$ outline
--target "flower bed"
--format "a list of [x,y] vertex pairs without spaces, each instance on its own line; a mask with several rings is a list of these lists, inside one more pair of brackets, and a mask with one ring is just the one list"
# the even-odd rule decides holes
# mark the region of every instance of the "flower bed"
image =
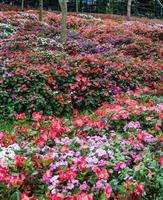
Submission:
[[0,199],[19,200],[104,200],[138,200],[143,199],[147,200],[154,199],[161,200],[163,195],[162,171],[163,163],[162,145],[163,137],[161,130],[161,121],[163,117],[161,65],[162,48],[161,41],[162,30],[160,26],[141,22],[130,22],[111,20],[102,20],[83,15],[68,17],[68,41],[64,46],[60,41],[60,22],[61,16],[50,12],[45,13],[44,22],[40,23],[35,11],[19,12],[0,12],[0,74],[0,115],[3,120],[14,119],[13,129],[9,131],[0,130]]
[[0,136],[1,140],[0,160],[1,172],[0,180],[1,186],[1,190],[6,192],[1,194],[3,199],[18,195],[20,199],[24,199],[28,196],[32,199],[92,199],[151,199],[156,196],[161,200],[162,192],[162,162],[161,147],[163,142],[161,132],[161,124],[163,105],[157,104],[149,107],[148,103],[145,105],[140,104],[140,100],[134,100],[123,98],[124,103],[112,105],[107,105],[97,110],[96,114],[82,116],[75,112],[71,119],[58,119],[54,117],[43,116],[41,112],[32,114],[32,123],[26,124],[27,119],[24,113],[16,115],[17,122],[16,122],[13,133],[1,132]]
[[94,18],[86,19],[82,17],[70,16],[68,19],[69,35],[67,44],[63,46],[60,42],[59,35],[59,28],[60,16],[55,14],[47,13],[45,17],[45,23],[40,24],[37,20],[37,16],[31,11],[24,13],[4,12],[0,19],[2,27],[6,27],[1,41],[2,46],[1,55],[2,66],[0,69],[0,74],[2,77],[0,84],[0,91],[1,115],[5,117],[11,116],[16,112],[17,114],[25,111],[28,115],[35,111],[42,111],[46,114],[54,114],[59,116],[66,113],[70,114],[74,108],[81,109],[93,109],[98,107],[101,103],[112,100],[112,96],[122,91],[126,91],[129,88],[133,90],[137,87],[147,86],[154,90],[160,86],[161,82],[161,74],[160,70],[161,64],[161,56],[162,50],[159,42],[159,36],[162,32],[159,27],[151,27],[149,24],[146,28],[149,34],[144,34],[141,28],[139,24],[121,25],[114,21],[109,21],[110,23],[100,20]]

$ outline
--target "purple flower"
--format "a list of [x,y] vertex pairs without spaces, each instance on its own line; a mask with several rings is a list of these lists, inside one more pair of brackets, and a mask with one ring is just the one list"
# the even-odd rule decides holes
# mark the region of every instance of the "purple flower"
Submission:
[[17,95],[16,94],[12,94],[11,97],[13,100],[16,100]]
[[140,129],[141,127],[139,122],[137,120],[136,122],[132,121],[127,124],[126,125],[124,128],[124,132],[125,131],[128,129]]

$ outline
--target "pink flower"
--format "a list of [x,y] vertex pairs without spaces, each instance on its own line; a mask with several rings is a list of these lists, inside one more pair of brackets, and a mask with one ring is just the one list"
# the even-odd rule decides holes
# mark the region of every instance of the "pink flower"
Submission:
[[42,112],[35,112],[32,114],[32,118],[36,120],[37,122],[40,118],[41,120],[42,114]]
[[163,156],[161,156],[159,162],[160,166],[163,167]]
[[148,173],[148,177],[150,177],[151,178],[153,174],[150,170]]
[[15,116],[17,120],[22,120],[26,118],[25,113],[20,113],[22,114],[16,114]]
[[45,174],[43,176],[43,181],[48,182],[46,183],[50,182],[50,180],[52,175],[50,171],[51,170],[47,170]]
[[95,167],[93,171],[97,174],[95,175],[99,178],[97,179],[108,179],[109,175],[107,170],[106,169],[102,169],[102,171],[100,168],[96,167],[96,169]]
[[108,184],[107,184],[104,189],[104,192],[106,196],[106,198],[110,198],[112,194],[112,189],[110,185]]
[[30,200],[29,196],[28,198],[28,194],[29,193],[25,192],[21,194],[20,199],[21,200]]
[[87,189],[87,185],[86,184],[82,184],[81,186],[80,184],[80,190],[86,190]]
[[18,176],[9,176],[9,178],[8,176],[6,180],[9,186],[12,187],[16,185],[21,185],[22,183],[22,181],[20,177]]
[[1,141],[4,137],[6,135],[2,132],[0,132],[0,139]]
[[102,181],[100,180],[99,179],[96,183],[96,188],[99,189],[103,187]]
[[129,112],[125,110],[121,110],[119,113],[120,117],[123,119],[127,119],[129,116]]
[[81,127],[84,123],[82,119],[77,119],[75,120],[75,124],[77,127]]
[[136,172],[140,170],[140,166],[138,165],[139,166],[135,166],[135,170]]
[[118,170],[123,169],[126,167],[126,164],[122,162],[117,163],[114,167],[113,166],[114,170]]
[[27,192],[25,192],[21,194],[20,199],[21,200],[38,200],[34,197],[29,197]]

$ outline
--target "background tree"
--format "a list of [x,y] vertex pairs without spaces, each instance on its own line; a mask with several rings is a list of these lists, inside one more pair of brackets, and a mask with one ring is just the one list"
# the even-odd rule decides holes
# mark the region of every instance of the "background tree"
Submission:
[[42,21],[43,19],[43,0],[39,0],[39,20]]
[[79,6],[80,0],[76,0],[76,13],[80,12],[79,11]]
[[24,8],[24,0],[21,0],[21,9],[23,12]]
[[132,0],[128,0],[127,7],[127,17],[130,18],[131,16],[131,8]]
[[59,2],[61,9],[62,16],[61,25],[62,26],[61,29],[61,38],[63,42],[66,42],[67,38],[67,0],[59,0]]
[[162,8],[163,8],[163,4],[160,0],[156,0],[161,7]]

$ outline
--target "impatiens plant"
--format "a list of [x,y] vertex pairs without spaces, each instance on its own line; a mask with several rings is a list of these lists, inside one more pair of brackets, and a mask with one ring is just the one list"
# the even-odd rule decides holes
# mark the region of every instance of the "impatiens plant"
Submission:
[[[60,42],[60,33],[61,15],[50,12],[44,12],[44,18],[43,22],[38,21],[37,11],[30,11],[24,12],[0,12],[0,128],[0,168],[0,196],[2,200],[132,200],[162,200],[163,192],[163,158],[162,147],[163,143],[162,126],[163,113],[162,92],[162,33],[162,26],[143,20],[134,21],[102,20],[88,15],[78,14],[69,14],[67,18],[67,43]],[[12,127],[5,127],[4,124],[9,124],[11,119]]]
[[[162,165],[161,146],[163,141],[157,133],[158,130],[149,133],[141,128],[141,122],[130,122],[124,126],[124,130],[120,135],[118,132],[118,127],[113,130],[106,124],[103,123],[103,119],[97,119],[87,116],[80,117],[77,112],[71,120],[60,120],[54,117],[43,116],[41,112],[32,114],[32,121],[28,126],[25,122],[27,119],[24,113],[16,115],[17,123],[12,134],[1,132],[0,136],[1,140],[0,161],[0,183],[2,190],[6,192],[1,194],[2,198],[9,198],[13,195],[28,195],[30,198],[43,199],[80,199],[84,198],[97,199],[131,199],[136,198],[151,199],[156,197],[161,200],[162,192]],[[91,126],[93,131],[91,133]]]

